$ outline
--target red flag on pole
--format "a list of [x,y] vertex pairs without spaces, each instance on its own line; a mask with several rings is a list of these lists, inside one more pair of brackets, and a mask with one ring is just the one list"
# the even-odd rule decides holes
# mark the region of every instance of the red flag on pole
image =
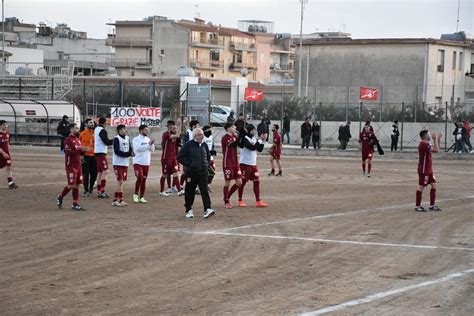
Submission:
[[246,88],[245,91],[245,100],[248,101],[263,101],[264,99],[264,94],[262,90],[255,89],[251,88]]
[[364,87],[360,87],[360,99],[363,100],[377,100],[379,95],[379,91],[377,89],[373,88]]

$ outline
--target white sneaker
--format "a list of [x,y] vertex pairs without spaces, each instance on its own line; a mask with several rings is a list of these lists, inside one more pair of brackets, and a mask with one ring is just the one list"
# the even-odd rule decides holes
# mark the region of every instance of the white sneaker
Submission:
[[185,193],[184,189],[180,190],[182,191],[177,192],[177,195],[180,196],[184,195]]
[[172,188],[168,188],[165,192],[169,194],[173,193],[173,189]]
[[211,209],[206,209],[204,212],[204,218],[208,218],[214,215],[215,215],[215,211]]
[[471,150],[470,153],[473,154],[474,154],[474,150]]
[[166,191],[162,191],[161,193],[160,191],[160,196],[168,197],[169,195]]
[[186,212],[186,218],[193,218],[194,217],[193,212],[194,211],[190,210]]
[[112,204],[112,206],[120,207],[121,205],[119,201],[113,201]]
[[119,202],[120,206],[123,207],[128,205],[128,203],[123,200],[124,201]]

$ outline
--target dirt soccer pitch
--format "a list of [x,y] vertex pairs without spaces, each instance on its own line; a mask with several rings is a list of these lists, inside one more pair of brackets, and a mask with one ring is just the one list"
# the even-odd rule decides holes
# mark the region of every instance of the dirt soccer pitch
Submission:
[[[350,314],[381,315],[473,315],[474,308],[474,160],[451,161],[434,158],[434,169],[439,182],[438,197],[441,212],[416,213],[413,209],[417,182],[416,159],[395,160],[375,158],[372,178],[362,178],[359,158],[311,157],[283,157],[284,178],[268,177],[267,156],[259,158],[262,176],[262,197],[271,207],[255,209],[252,188],[248,186],[244,195],[248,208],[225,210],[222,199],[222,172],[217,172],[212,198],[216,216],[206,220],[202,218],[202,205],[199,195],[195,203],[193,220],[185,220],[182,196],[159,197],[158,183],[161,170],[158,153],[154,153],[145,206],[130,203],[135,178],[132,173],[126,185],[126,196],[130,206],[123,208],[111,207],[111,201],[92,197],[80,199],[87,212],[74,212],[69,209],[71,196],[66,197],[63,211],[55,206],[55,197],[65,184],[63,160],[56,149],[15,147],[13,151],[16,180],[20,188],[8,191],[1,170],[0,209],[0,315],[111,314],[181,315],[186,314],[241,315]],[[115,184],[113,176],[109,176],[108,191],[113,193]],[[425,207],[430,194],[425,190],[423,198]]]

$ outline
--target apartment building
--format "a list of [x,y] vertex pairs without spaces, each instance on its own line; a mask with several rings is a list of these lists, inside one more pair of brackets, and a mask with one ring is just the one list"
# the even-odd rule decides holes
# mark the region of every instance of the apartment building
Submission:
[[255,62],[258,66],[256,77],[257,81],[267,84],[278,84],[291,82],[294,77],[295,45],[292,40],[291,34],[287,33],[274,34],[274,22],[257,20],[239,20],[239,31],[246,32],[252,34],[255,38],[255,47],[256,49]]
[[474,41],[465,36],[457,40],[443,38],[439,39],[423,38],[377,39],[327,38],[314,38],[304,39],[302,54],[297,58],[302,58],[302,87],[303,93],[309,89],[311,98],[313,93],[317,94],[318,101],[330,103],[357,103],[359,99],[358,90],[360,86],[368,86],[379,88],[382,97],[377,102],[394,104],[405,102],[422,104],[424,102],[432,107],[442,106],[446,103],[467,103],[471,108],[474,103],[474,79],[466,75],[474,66]]
[[[87,33],[73,30],[66,24],[62,23],[58,24],[54,27],[49,26],[44,23],[39,23],[39,25],[20,22],[18,18],[15,17],[5,18],[5,41],[9,51],[13,55],[7,60],[11,64],[10,68],[19,67],[25,67],[21,64],[28,64],[29,69],[35,69],[34,64],[37,64],[36,68],[49,67],[67,67],[70,62],[74,62],[75,66],[74,70],[75,74],[92,75],[108,71],[108,62],[113,55],[112,47],[105,45],[105,39],[92,39],[87,37]],[[40,60],[36,58],[32,60],[28,54],[22,54],[26,50],[30,50],[32,55],[37,56],[36,50],[42,51]],[[3,25],[0,21],[0,34]]]
[[173,77],[179,67],[189,67],[193,69],[196,76],[206,78],[230,78],[240,76],[243,68],[247,68],[249,80],[255,80],[257,68],[256,59],[255,36],[232,28],[217,26],[199,19],[192,21],[184,20],[176,21],[154,16],[140,21],[117,21],[111,25],[115,26],[115,34],[110,34],[107,43],[115,48],[116,56],[112,63],[116,68],[119,76],[162,76]]

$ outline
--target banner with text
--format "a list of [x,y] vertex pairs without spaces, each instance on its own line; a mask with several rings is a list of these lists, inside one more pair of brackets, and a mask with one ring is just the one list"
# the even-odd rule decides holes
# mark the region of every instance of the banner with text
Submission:
[[150,127],[155,127],[160,126],[161,120],[161,109],[157,107],[111,107],[111,126],[115,127],[122,124],[128,127],[138,127],[141,125],[146,125]]

